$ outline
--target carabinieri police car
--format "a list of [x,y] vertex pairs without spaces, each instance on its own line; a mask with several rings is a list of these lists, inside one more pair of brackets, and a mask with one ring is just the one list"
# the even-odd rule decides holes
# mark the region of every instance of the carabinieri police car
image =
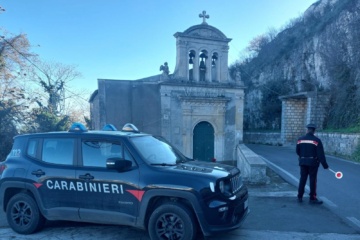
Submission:
[[201,233],[205,236],[238,228],[248,214],[248,191],[242,180],[240,170],[232,166],[215,163],[195,161],[186,157],[164,139],[139,132],[133,124],[126,124],[120,132],[112,125],[106,125],[102,131],[88,131],[81,123],[75,123],[68,132],[56,132],[21,135],[15,137],[12,149],[6,160],[0,164],[0,205],[6,213],[8,223],[15,232],[23,234],[31,234],[41,229],[46,219],[51,220],[63,220],[109,224],[127,225],[147,230],[151,239],[178,239],[191,240]]

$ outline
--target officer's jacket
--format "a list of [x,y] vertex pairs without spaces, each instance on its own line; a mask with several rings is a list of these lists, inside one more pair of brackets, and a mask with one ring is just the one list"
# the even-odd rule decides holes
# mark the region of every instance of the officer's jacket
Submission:
[[296,148],[296,152],[299,157],[299,165],[315,166],[319,166],[320,162],[324,168],[328,168],[328,164],[327,164],[324,152],[323,145],[320,139],[315,136],[311,133],[307,133],[307,134],[299,138],[297,142]]

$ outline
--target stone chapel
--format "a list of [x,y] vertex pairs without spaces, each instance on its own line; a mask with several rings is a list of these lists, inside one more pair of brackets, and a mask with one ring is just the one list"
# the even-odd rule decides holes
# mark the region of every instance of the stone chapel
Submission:
[[204,10],[199,16],[202,20],[201,24],[192,26],[183,32],[174,33],[176,40],[176,65],[173,73],[169,74],[169,66],[165,62],[160,68],[162,74],[136,80],[120,80],[98,79],[98,89],[90,96],[90,112],[93,129],[100,129],[106,124],[112,124],[119,129],[126,123],[133,123],[140,131],[162,136],[174,145],[188,157],[204,161],[228,161],[236,159],[235,154],[236,146],[243,141],[243,121],[244,87],[240,79],[231,79],[228,69],[228,55],[230,38],[226,37],[219,29],[209,25],[206,21],[209,17]]

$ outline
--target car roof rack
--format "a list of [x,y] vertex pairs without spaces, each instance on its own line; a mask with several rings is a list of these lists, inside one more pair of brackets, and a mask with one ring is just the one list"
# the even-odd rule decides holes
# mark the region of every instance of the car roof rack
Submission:
[[88,130],[82,123],[76,122],[72,124],[69,130],[69,132],[87,132]]
[[104,131],[117,131],[117,129],[114,125],[110,124],[106,124],[102,129]]
[[121,131],[126,132],[140,133],[140,132],[137,127],[133,124],[129,123],[126,123],[123,127]]

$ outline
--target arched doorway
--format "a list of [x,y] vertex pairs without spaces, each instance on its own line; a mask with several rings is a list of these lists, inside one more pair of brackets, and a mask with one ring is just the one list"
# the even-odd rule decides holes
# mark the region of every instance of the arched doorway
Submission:
[[214,129],[210,123],[205,121],[198,123],[195,127],[193,133],[193,158],[198,160],[207,161],[211,161],[214,157]]

